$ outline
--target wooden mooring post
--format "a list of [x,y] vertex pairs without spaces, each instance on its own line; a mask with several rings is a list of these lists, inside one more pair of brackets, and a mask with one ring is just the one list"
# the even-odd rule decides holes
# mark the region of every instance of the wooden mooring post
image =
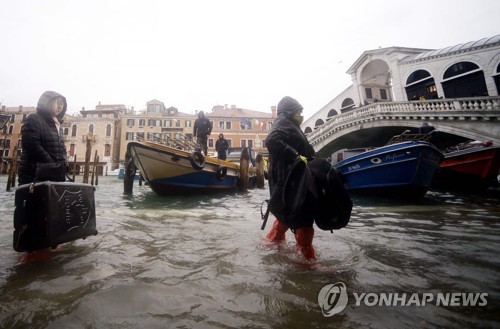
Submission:
[[72,177],[74,183],[75,182],[76,168],[77,160],[77,156],[75,153],[74,157],[73,168],[73,173]]
[[6,191],[10,191],[11,187],[15,187],[16,185],[15,180],[16,182],[16,176],[18,164],[18,149],[16,145],[14,148],[14,156],[13,156],[11,165],[9,169],[7,182]]
[[127,151],[125,155],[125,160],[124,177],[123,182],[124,180],[124,193],[127,194],[132,194],[133,190],[133,188],[134,178],[136,170],[132,157],[128,151]]
[[243,148],[240,158],[240,167],[238,185],[241,191],[248,191],[249,181],[249,167],[250,157],[248,148]]
[[83,183],[88,184],[89,178],[89,166],[91,154],[92,146],[92,141],[93,133],[89,132],[87,135],[86,143],[86,147],[85,162],[84,168]]
[[260,154],[259,153],[256,157],[256,182],[257,188],[264,188],[265,179],[264,174],[264,160],[262,155]]

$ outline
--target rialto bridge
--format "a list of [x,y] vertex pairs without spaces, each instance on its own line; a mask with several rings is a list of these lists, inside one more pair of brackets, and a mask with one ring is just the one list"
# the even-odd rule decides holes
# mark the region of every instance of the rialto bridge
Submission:
[[436,129],[436,144],[441,148],[447,147],[457,143],[469,140],[491,141],[496,145],[500,145],[500,96],[482,97],[394,102],[376,102],[333,117],[306,135],[320,157],[330,157],[332,153],[340,149],[372,146],[375,147],[384,145],[392,136],[400,134],[408,130],[408,133],[417,133],[420,126],[425,122],[432,126]]

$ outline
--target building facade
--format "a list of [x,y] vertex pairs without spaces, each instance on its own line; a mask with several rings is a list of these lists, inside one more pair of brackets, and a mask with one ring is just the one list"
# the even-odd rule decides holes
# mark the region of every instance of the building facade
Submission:
[[13,161],[13,158],[20,155],[21,145],[21,130],[22,124],[27,115],[36,111],[35,107],[25,107],[21,106],[15,107],[10,107],[2,106],[0,112],[1,114],[11,115],[10,119],[3,128],[0,134],[0,156],[1,158],[0,173],[4,174],[9,172],[11,166]]
[[181,135],[192,140],[192,132],[195,118],[196,119],[195,115],[179,112],[177,108],[173,107],[166,108],[163,102],[156,100],[147,102],[146,110],[137,112],[131,111],[122,116],[120,122],[122,127],[120,136],[119,157],[119,162],[124,163],[128,143],[132,141],[163,139],[179,139]]
[[[189,114],[180,112],[174,107],[166,108],[163,103],[157,100],[148,101],[146,110],[136,113],[127,113],[121,117],[120,156],[119,163],[124,163],[128,143],[131,141],[150,140],[158,139],[163,140],[185,138],[193,141],[193,131],[194,123],[199,114]],[[216,156],[215,143],[220,133],[223,133],[231,147],[250,147],[257,152],[267,152],[265,141],[276,117],[276,108],[271,106],[271,113],[261,112],[239,108],[234,105],[228,106],[217,105],[212,108],[211,112],[204,113],[211,122],[214,129],[208,139],[208,151],[211,156]]]
[[220,133],[224,134],[225,139],[228,141],[230,147],[249,147],[258,152],[267,152],[267,148],[265,144],[268,134],[276,118],[276,106],[271,106],[271,113],[261,112],[239,108],[235,105],[230,106],[226,105],[223,106],[219,105],[213,107],[211,112],[205,114],[212,123],[213,129],[208,141],[208,147],[211,154],[215,155],[215,144]]
[[[132,141],[163,139],[163,140],[185,138],[192,141],[194,123],[199,115],[183,113],[174,107],[166,108],[163,102],[156,100],[152,100],[146,103],[146,109],[137,111],[122,104],[99,104],[92,110],[82,109],[78,115],[66,115],[61,128],[68,154],[68,160],[71,172],[78,174],[83,173],[86,158],[88,138],[91,146],[89,161],[90,165],[97,164],[96,170],[98,175],[105,175],[109,171],[119,168],[124,162],[128,143]],[[206,113],[206,117],[211,121],[213,128],[212,132],[208,139],[209,155],[216,156],[215,144],[219,134],[223,133],[231,147],[250,147],[256,152],[267,152],[265,141],[276,117],[276,107],[272,106],[270,112],[261,112],[239,108],[235,105],[227,106],[218,105],[213,107],[211,111]],[[0,133],[0,152],[2,158],[1,173],[7,173],[13,161],[14,155],[19,155],[22,147],[21,134],[21,129],[24,118],[30,113],[35,112],[35,107],[10,107],[2,106],[0,113],[5,114],[11,114],[11,118]]]
[[98,174],[104,174],[108,171],[118,168],[119,159],[120,125],[120,118],[128,109],[122,104],[101,105],[100,102],[94,110],[85,110],[84,108],[80,111],[80,115],[67,117],[62,125],[63,133],[68,154],[68,159],[71,170],[76,169],[76,173],[82,173],[85,164],[87,148],[87,137],[91,139],[91,146],[90,163],[92,164],[96,161],[95,156],[98,155],[97,164],[98,162],[97,170]]

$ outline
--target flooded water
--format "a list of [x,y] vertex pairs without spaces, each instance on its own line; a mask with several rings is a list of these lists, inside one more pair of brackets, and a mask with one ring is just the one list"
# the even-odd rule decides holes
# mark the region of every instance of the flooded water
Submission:
[[[240,193],[205,196],[157,197],[148,187],[135,184],[133,196],[124,196],[122,181],[114,177],[102,177],[96,192],[98,235],[66,244],[34,260],[12,250],[14,192],[0,192],[0,328],[311,328],[410,328],[465,327],[498,328],[500,324],[500,193],[471,196],[432,192],[419,202],[395,202],[354,197],[355,206],[349,226],[333,233],[317,230],[314,240],[318,258],[317,264],[306,263],[296,253],[292,233],[287,233],[287,242],[279,247],[263,243],[265,232],[260,230],[260,204],[268,195],[268,189]],[[325,286],[341,282],[347,288],[348,306],[336,315],[324,316],[317,295]],[[378,296],[397,293],[401,296],[430,296],[434,299],[426,303],[396,300],[396,304],[377,304]],[[436,303],[438,295],[454,294],[481,296],[476,306],[464,306],[462,300],[449,300],[448,306]],[[4,190],[6,179],[3,175],[0,185]]]

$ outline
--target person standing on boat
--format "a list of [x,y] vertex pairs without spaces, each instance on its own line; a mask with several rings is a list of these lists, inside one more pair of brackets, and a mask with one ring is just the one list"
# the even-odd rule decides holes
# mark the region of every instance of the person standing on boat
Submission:
[[67,105],[65,97],[53,91],[46,91],[40,97],[36,108],[36,112],[29,115],[25,119],[21,130],[22,150],[18,172],[18,181],[19,185],[27,184],[33,182],[35,178],[36,169],[36,165],[40,163],[66,162],[67,156],[63,136],[61,135],[60,128],[66,111]]
[[[299,127],[303,120],[302,112],[303,108],[299,102],[292,97],[286,96],[278,103],[277,110],[278,117],[273,126],[273,127],[266,140],[266,144],[270,154],[269,158],[270,172],[269,180],[270,194],[275,198],[274,193],[283,194],[286,181],[288,176],[292,169],[292,165],[296,159],[300,159],[306,163],[315,157],[315,151]],[[298,248],[305,258],[311,260],[315,259],[315,251],[312,244],[314,234],[313,221],[307,220],[296,228],[294,233]],[[289,227],[283,223],[278,218],[274,221],[272,229],[268,233],[266,238],[273,242],[281,242],[285,240],[285,234]],[[283,198],[279,196],[275,199],[282,200]]]
[[203,151],[206,157],[207,155],[208,147],[207,145],[208,137],[211,133],[212,129],[212,125],[209,119],[205,117],[204,112],[200,111],[198,114],[198,119],[196,119],[194,124],[193,135],[197,140],[197,144],[199,144]]
[[223,133],[221,133],[219,134],[219,138],[216,142],[215,146],[217,153],[217,155],[218,159],[225,160],[226,160],[227,156],[227,154],[226,153],[229,147],[227,140],[224,137]]

